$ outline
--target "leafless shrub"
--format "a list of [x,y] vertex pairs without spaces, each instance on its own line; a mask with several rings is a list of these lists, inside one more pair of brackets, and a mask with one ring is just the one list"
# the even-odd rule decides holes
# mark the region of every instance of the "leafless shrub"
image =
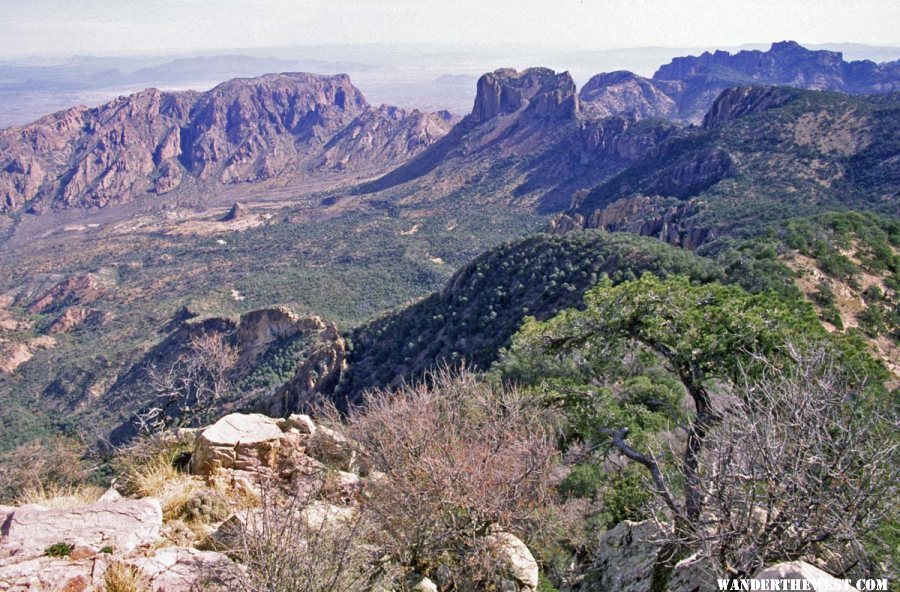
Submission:
[[161,431],[176,423],[184,425],[190,422],[202,422],[207,419],[209,414],[231,389],[231,372],[238,360],[239,355],[237,349],[228,343],[225,337],[219,332],[211,332],[192,338],[189,350],[165,370],[153,365],[147,368],[149,386],[156,396],[156,404],[137,416],[141,432],[152,433]]
[[491,563],[491,550],[485,547],[484,535],[497,526],[519,534],[534,524],[539,509],[550,502],[550,474],[557,458],[554,442],[547,432],[544,412],[516,390],[495,389],[464,370],[457,375],[445,368],[430,376],[426,382],[394,391],[383,390],[369,393],[362,408],[351,410],[344,429],[356,444],[362,464],[375,474],[365,506],[379,526],[379,543],[396,563],[424,575],[449,568],[456,590],[465,590],[493,572],[485,562]]
[[86,450],[82,444],[74,439],[58,436],[28,443],[20,446],[4,456],[0,462],[0,500],[11,501],[25,492],[31,490],[72,489],[77,488],[87,480],[93,470],[92,464],[85,460]]
[[861,538],[888,514],[897,511],[899,467],[897,410],[866,395],[864,384],[849,382],[839,368],[840,361],[825,350],[817,349],[804,353],[794,351],[795,364],[786,369],[769,366],[763,378],[742,384],[736,404],[724,411],[708,437],[700,475],[706,509],[696,527],[686,531],[680,543],[703,550],[723,572],[732,575],[751,574],[766,564],[809,556],[841,560],[830,569],[846,573],[862,555]]
[[351,592],[372,589],[380,579],[388,577],[385,567],[380,563],[377,548],[366,543],[373,538],[374,525],[365,511],[359,508],[341,508],[313,500],[315,494],[282,496],[276,487],[264,487],[259,508],[245,513],[238,530],[231,553],[246,567],[242,589],[246,592]]

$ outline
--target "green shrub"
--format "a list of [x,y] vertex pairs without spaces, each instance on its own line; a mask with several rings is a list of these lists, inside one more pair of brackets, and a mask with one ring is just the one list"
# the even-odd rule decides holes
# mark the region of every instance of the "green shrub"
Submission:
[[52,557],[68,557],[71,553],[74,547],[73,545],[63,542],[59,542],[52,545],[45,550],[45,555]]

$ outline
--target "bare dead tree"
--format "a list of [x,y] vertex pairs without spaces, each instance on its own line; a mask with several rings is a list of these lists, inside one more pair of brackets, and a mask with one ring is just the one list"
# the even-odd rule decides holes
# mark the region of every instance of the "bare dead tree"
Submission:
[[[795,363],[779,367],[766,363],[762,377],[738,386],[734,403],[725,410],[707,435],[698,473],[705,512],[690,528],[676,532],[673,542],[688,548],[703,550],[723,575],[748,575],[773,562],[814,556],[822,560],[833,560],[832,570],[847,572],[864,556],[861,538],[889,514],[896,516],[900,473],[897,412],[889,403],[875,400],[866,393],[865,380],[849,379],[833,353],[820,347],[805,351],[789,348]],[[684,510],[668,499],[664,479],[655,479],[673,515]],[[635,458],[653,471],[653,458]]]
[[379,544],[396,563],[422,574],[432,574],[436,568],[449,569],[457,590],[464,590],[495,571],[484,567],[494,559],[485,535],[496,527],[522,534],[538,509],[550,502],[549,476],[556,460],[556,448],[544,421],[546,412],[515,390],[495,389],[464,370],[458,374],[444,368],[435,372],[426,382],[394,391],[382,390],[368,394],[363,408],[352,409],[344,429],[357,446],[362,465],[385,475],[373,480],[366,506],[380,526]]
[[216,403],[222,400],[232,387],[230,374],[238,359],[238,350],[229,344],[221,333],[214,332],[193,337],[187,352],[179,356],[166,370],[151,364],[147,369],[148,380],[151,390],[156,394],[156,403],[137,417],[142,432],[155,433],[177,424],[182,425],[188,422],[204,421]]

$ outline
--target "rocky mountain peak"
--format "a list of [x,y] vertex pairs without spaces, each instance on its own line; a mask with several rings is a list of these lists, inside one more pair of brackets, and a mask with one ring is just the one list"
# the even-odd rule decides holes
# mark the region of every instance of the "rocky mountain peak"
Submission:
[[511,68],[504,68],[482,75],[477,84],[476,97],[470,119],[475,123],[481,123],[502,115],[510,114],[522,110],[532,110],[536,116],[548,118],[563,118],[573,116],[579,109],[579,102],[574,81],[568,72],[558,73],[546,68],[530,68],[519,72]]
[[676,95],[679,84],[665,81],[658,82],[637,75],[629,71],[617,71],[595,75],[582,87],[579,96],[583,110],[590,115],[596,117],[607,117],[628,112],[639,118],[657,117],[672,118],[677,114],[677,103],[670,95]]

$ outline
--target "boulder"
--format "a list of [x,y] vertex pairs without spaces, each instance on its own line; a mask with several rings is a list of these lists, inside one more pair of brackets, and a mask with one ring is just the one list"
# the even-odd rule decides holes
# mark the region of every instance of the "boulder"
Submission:
[[114,502],[123,499],[121,494],[113,487],[110,487],[97,501],[104,502]]
[[412,586],[411,590],[418,592],[438,592],[438,589],[436,585],[433,581],[426,577],[422,577],[416,584]]
[[292,429],[296,429],[299,433],[309,435],[314,434],[317,428],[314,422],[308,415],[300,414],[292,414],[285,418],[279,419],[278,423],[282,430],[286,432]]
[[524,542],[512,534],[504,532],[496,532],[486,537],[486,542],[493,547],[495,553],[498,558],[506,576],[512,577],[519,586],[520,590],[534,592],[538,588],[539,568],[537,562]]
[[133,560],[129,563],[136,567],[147,576],[152,592],[192,592],[196,590],[203,590],[207,592],[224,592],[240,589],[242,573],[239,567],[226,556],[220,553],[184,547],[168,547],[158,551],[152,557]]
[[235,413],[226,416],[204,430],[197,439],[191,462],[192,471],[197,474],[208,475],[221,468],[248,471],[256,471],[263,467],[271,468],[275,466],[276,453],[282,435],[282,431],[275,420],[260,414],[243,414]]
[[309,437],[292,429],[282,437],[276,457],[276,468],[277,474],[284,486],[288,486],[293,492],[299,495],[304,495],[313,493],[326,474],[326,467],[320,462],[303,453]]
[[[828,591],[833,592],[853,592],[855,588],[836,578],[816,567],[802,561],[794,561],[779,563],[765,568],[754,577],[758,580],[777,580],[788,579],[803,580],[809,583],[811,587],[805,589],[814,592]],[[774,586],[763,586],[759,591],[766,592],[778,589]]]
[[330,468],[351,472],[358,469],[356,452],[351,442],[348,438],[334,430],[323,426],[319,426],[311,438],[306,454],[320,461]]
[[304,508],[301,513],[301,518],[302,522],[306,528],[313,532],[317,532],[325,529],[351,525],[357,516],[356,510],[352,508],[338,506],[322,501],[313,501]]
[[328,474],[320,493],[322,497],[331,502],[342,505],[349,505],[360,501],[362,497],[365,484],[365,480],[357,474],[343,471],[335,471]]
[[102,548],[108,546],[124,552],[151,545],[159,539],[162,522],[162,509],[159,501],[151,498],[136,500],[124,500],[112,502],[98,502],[71,509],[48,509],[31,506],[20,507],[6,517],[0,538],[0,557],[24,558],[42,556],[48,547],[60,543],[83,547]]

